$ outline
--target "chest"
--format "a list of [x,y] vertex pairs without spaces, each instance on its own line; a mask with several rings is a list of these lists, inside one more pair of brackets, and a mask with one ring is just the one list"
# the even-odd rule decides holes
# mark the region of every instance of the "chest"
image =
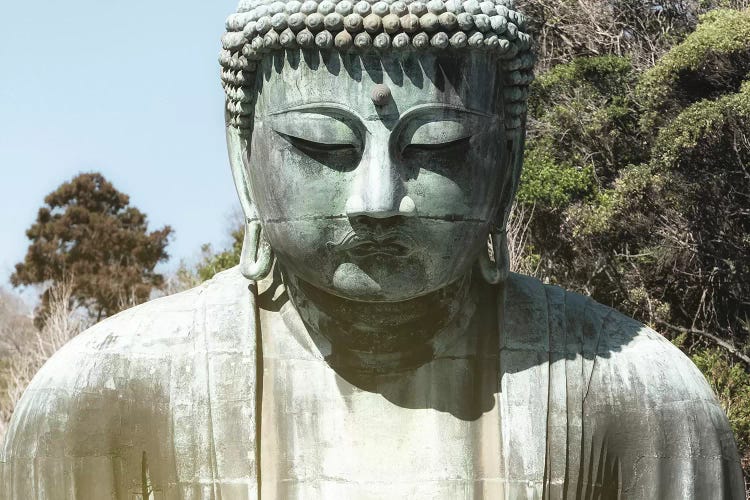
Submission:
[[[368,498],[370,494],[381,499],[386,490],[391,498],[421,497],[462,498],[468,491],[481,491],[500,479],[501,422],[495,392],[469,374],[476,369],[474,361],[465,360],[446,360],[420,374],[400,380],[386,380],[365,389],[344,379],[325,365],[311,361],[268,360],[265,366],[260,436],[262,491],[270,498]],[[448,392],[459,398],[448,400]]]
[[336,371],[325,360],[325,353],[276,322],[273,335],[264,336],[262,397],[259,435],[262,496],[270,498],[492,498],[502,479],[502,425],[498,398],[500,380],[497,351],[457,348],[416,369],[387,375],[366,375]]

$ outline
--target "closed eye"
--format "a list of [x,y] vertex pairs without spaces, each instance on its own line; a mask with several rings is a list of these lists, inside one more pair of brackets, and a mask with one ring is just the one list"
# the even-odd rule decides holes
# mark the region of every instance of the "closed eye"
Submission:
[[296,153],[335,170],[346,172],[353,170],[360,163],[361,157],[361,150],[358,144],[346,143],[325,143],[304,139],[277,131],[278,134],[288,142]]
[[407,145],[403,150],[402,154],[407,155],[411,153],[426,152],[430,152],[451,151],[468,147],[472,136],[468,136],[463,138],[452,141],[441,143],[411,144]]
[[322,143],[308,140],[297,137],[279,132],[277,132],[295,147],[305,152],[329,153],[344,152],[351,152],[356,151],[357,147],[353,144],[341,143]]

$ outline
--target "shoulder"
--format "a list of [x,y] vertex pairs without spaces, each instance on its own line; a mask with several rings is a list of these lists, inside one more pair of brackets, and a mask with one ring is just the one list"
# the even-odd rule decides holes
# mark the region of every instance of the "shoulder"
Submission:
[[[589,298],[524,276],[512,275],[506,286],[506,302],[513,311],[506,313],[532,325],[531,333],[541,339],[540,331],[547,335],[549,360],[565,367],[554,372],[558,377],[548,383],[566,393],[566,427],[576,429],[581,443],[581,466],[592,470],[602,466],[613,470],[623,498],[744,498],[742,473],[732,431],[725,414],[705,378],[689,358],[664,337],[645,325]],[[606,461],[600,464],[595,457]]]
[[71,390],[83,383],[87,386],[106,387],[113,385],[114,380],[100,380],[92,377],[96,374],[107,374],[108,379],[117,379],[118,372],[112,370],[114,360],[130,363],[132,370],[144,369],[147,365],[156,365],[203,348],[195,343],[209,334],[221,329],[225,335],[240,334],[235,328],[250,321],[251,303],[248,281],[239,274],[237,268],[233,268],[190,290],[150,301],[122,312],[104,320],[78,335],[51,357],[31,383],[27,392],[63,385]]
[[190,290],[150,301],[122,312],[95,325],[75,338],[60,351],[61,355],[71,352],[90,354],[128,354],[132,356],[143,354],[150,357],[171,356],[179,353],[179,346],[192,346],[196,335],[205,328],[218,327],[230,317],[236,317],[238,312],[247,314],[250,304],[248,287],[249,283],[239,272],[237,267],[218,274],[213,278]]
[[[602,454],[608,467],[614,468],[624,498],[744,498],[744,485],[733,433],[727,418],[705,377],[685,354],[660,334],[642,323],[584,296],[524,279],[522,286],[546,298],[550,331],[563,332],[565,339],[567,394],[581,393],[581,421],[590,427],[582,432],[583,449]],[[592,461],[586,467],[596,467]],[[555,321],[564,326],[555,327]]]
[[531,277],[513,274],[507,283],[506,302],[513,310],[506,314],[519,316],[517,320],[535,324],[549,335],[550,349],[563,351],[568,357],[581,356],[599,369],[591,371],[591,383],[597,383],[597,377],[605,377],[611,396],[632,403],[651,405],[670,397],[676,400],[696,399],[715,400],[712,390],[701,373],[684,353],[661,335],[644,324],[590,298],[552,285],[547,285]]
[[[517,328],[525,334],[538,337],[537,342],[546,342],[550,360],[565,361],[567,394],[581,394],[581,404],[585,412],[598,415],[598,422],[624,433],[627,429],[645,435],[662,432],[665,427],[671,427],[684,436],[716,439],[733,445],[733,437],[726,417],[706,379],[688,357],[664,337],[645,325],[589,298],[524,276],[513,275],[507,284],[506,299],[507,316],[516,316],[515,324],[525,321],[530,328]],[[663,443],[668,449],[672,444]]]
[[110,453],[114,438],[122,433],[129,415],[160,419],[159,413],[167,413],[176,381],[192,379],[190,373],[199,357],[206,358],[213,350],[242,349],[251,328],[253,310],[249,282],[234,268],[191,290],[154,300],[122,312],[99,323],[77,336],[51,357],[35,376],[16,407],[6,438],[0,461],[55,455],[89,456]]

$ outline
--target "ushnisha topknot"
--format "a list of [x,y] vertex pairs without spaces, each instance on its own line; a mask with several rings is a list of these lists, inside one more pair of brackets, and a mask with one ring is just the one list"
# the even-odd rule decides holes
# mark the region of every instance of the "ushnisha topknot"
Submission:
[[226,23],[227,31],[223,36],[220,60],[230,125],[239,128],[251,128],[256,93],[255,84],[257,64],[266,54],[291,49],[337,50],[341,52],[456,50],[483,50],[495,54],[502,64],[504,87],[503,92],[506,129],[521,128],[528,95],[528,86],[533,79],[534,56],[531,50],[531,38],[526,29],[525,17],[514,9],[514,0],[431,0],[427,2],[408,0],[355,1],[347,0],[286,0],[241,0],[237,12],[229,16]]

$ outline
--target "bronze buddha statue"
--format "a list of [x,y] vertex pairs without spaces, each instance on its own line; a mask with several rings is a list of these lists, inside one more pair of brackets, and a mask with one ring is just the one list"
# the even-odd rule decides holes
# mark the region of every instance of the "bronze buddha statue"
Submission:
[[585,297],[509,272],[504,228],[521,171],[528,83],[532,80],[533,56],[524,18],[510,1],[280,1],[244,0],[228,21],[220,59],[227,98],[227,135],[231,167],[247,222],[242,263],[192,290],[124,311],[83,333],[53,357],[37,375],[16,410],[0,460],[3,499],[364,499],[425,498],[456,499],[744,499],[743,480],[733,436],[725,415],[700,372],[678,349],[649,328]]

